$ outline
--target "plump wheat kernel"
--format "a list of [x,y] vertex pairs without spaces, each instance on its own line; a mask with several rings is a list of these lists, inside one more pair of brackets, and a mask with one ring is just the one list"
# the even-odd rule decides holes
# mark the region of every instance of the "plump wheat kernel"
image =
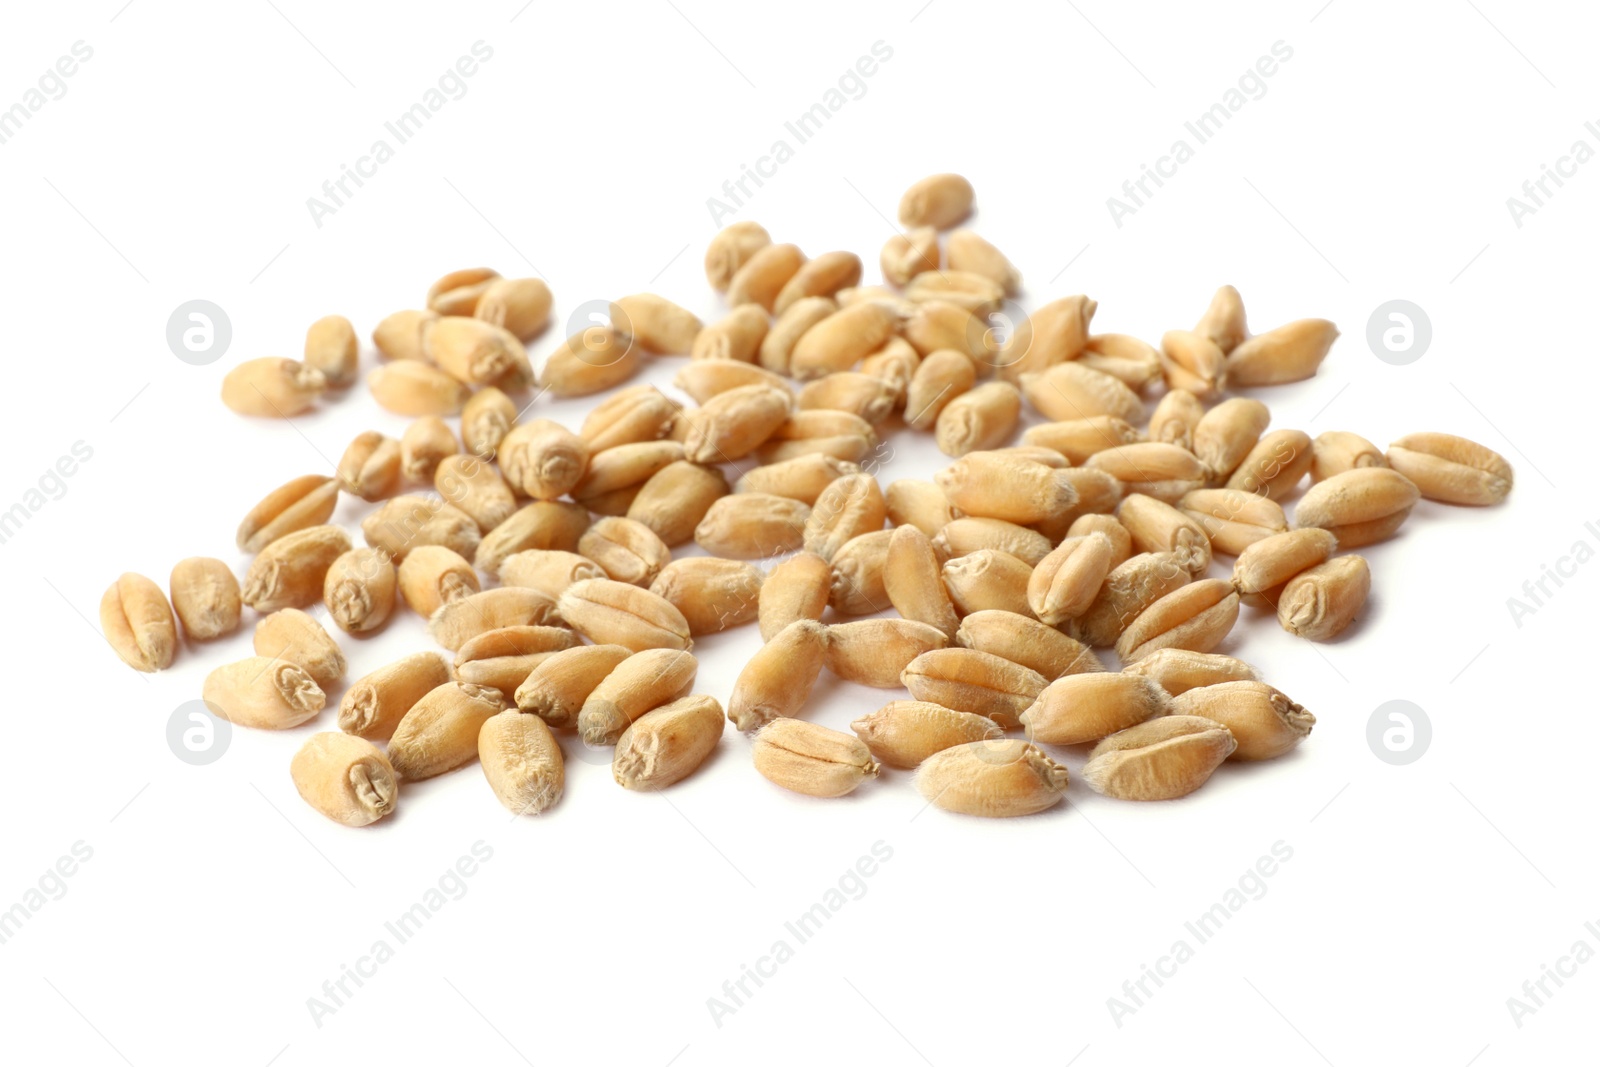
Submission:
[[1228,382],[1237,387],[1249,387],[1298,381],[1313,376],[1339,333],[1333,323],[1319,319],[1302,319],[1242,341],[1227,354],[1226,365]]
[[1341,549],[1350,549],[1382,540],[1393,534],[1409,515],[1420,495],[1417,486],[1399,472],[1382,466],[1349,470],[1318,483],[1305,493],[1296,506],[1294,518],[1298,527],[1318,527],[1334,533]]
[[601,681],[634,653],[620,645],[580,645],[553,653],[537,665],[515,691],[516,705],[521,711],[537,715],[554,727],[575,727],[584,703]]
[[858,536],[845,543],[833,557],[829,604],[835,612],[847,615],[863,615],[885,610],[890,604],[884,584],[889,544],[893,531],[880,530]]
[[212,712],[238,725],[264,729],[288,729],[315,718],[325,705],[326,695],[305,670],[285,660],[253,656],[216,668],[208,674],[202,688],[202,698]]
[[917,788],[927,801],[945,811],[984,817],[1012,817],[1030,815],[1054,806],[1064,795],[1068,782],[1068,771],[1036,747],[1021,740],[996,739],[971,742],[946,748],[929,756],[920,764],[915,779]]
[[189,557],[175,565],[169,580],[172,607],[183,628],[185,636],[192,641],[210,640],[234,632],[240,623],[241,605],[239,584],[231,570],[220,560],[207,557]]
[[1052,543],[1050,538],[1036,530],[1000,519],[965,517],[951,520],[932,541],[935,551],[942,558],[953,558],[985,550],[996,550],[1015,556],[1031,567],[1036,565],[1051,551]]
[[1113,551],[1112,542],[1105,535],[1096,533],[1081,537],[1069,537],[1042,559],[1032,571],[1027,587],[1028,603],[1034,615],[1045,624],[1056,626],[1085,613],[1094,602],[1112,566]]
[[1173,715],[1194,716],[1222,724],[1235,738],[1238,747],[1231,754],[1232,759],[1244,761],[1274,758],[1289,751],[1310,734],[1316,717],[1275,688],[1259,681],[1247,680],[1228,682],[1192,689],[1173,700]]
[[291,759],[290,772],[297,791],[310,806],[333,821],[352,828],[370,825],[392,812],[397,802],[398,786],[394,770],[385,755],[369,741],[343,733],[323,732],[312,735]]
[[367,431],[357,436],[346,449],[337,467],[337,477],[340,488],[364,500],[375,501],[386,498],[398,490],[402,480],[400,443],[376,431]]
[[947,498],[939,487],[931,482],[912,479],[900,479],[889,484],[885,490],[886,513],[889,521],[895,526],[914,525],[930,538],[937,535],[955,516]]
[[520,508],[484,535],[476,547],[473,557],[476,566],[491,575],[498,575],[505,561],[515,554],[537,550],[569,552],[576,550],[583,535],[590,525],[588,510],[581,505],[560,501],[536,501]]
[[276,539],[262,549],[250,566],[241,590],[242,602],[266,614],[284,607],[303,607],[321,599],[326,574],[333,561],[351,548],[348,535],[337,526],[321,525],[303,529]]
[[1280,506],[1268,497],[1233,489],[1200,489],[1186,494],[1179,502],[1179,509],[1204,530],[1215,552],[1236,556],[1253,543],[1289,529],[1287,520]]
[[461,451],[456,437],[441,417],[430,415],[414,420],[401,437],[401,469],[406,481],[415,484],[431,484],[438,464],[445,457]]
[[792,354],[801,337],[839,310],[838,303],[827,297],[809,297],[795,301],[778,317],[766,334],[758,348],[757,359],[761,368],[772,374],[785,375],[790,374]]
[[756,770],[771,782],[789,790],[811,796],[831,798],[848,794],[868,778],[877,776],[879,768],[866,745],[856,737],[796,719],[779,719],[765,725],[752,741],[752,757]]
[[729,492],[727,480],[719,469],[685,461],[673,462],[651,476],[641,488],[628,509],[627,516],[651,528],[668,546],[675,547],[691,539],[696,528],[714,503]]
[[347,633],[358,634],[370,633],[381,627],[392,614],[398,589],[398,574],[387,553],[378,549],[364,547],[353,549],[340,555],[329,568],[324,579],[323,599],[336,624]]
[[408,309],[392,313],[379,321],[372,334],[372,339],[380,354],[386,360],[405,360],[422,361],[426,359],[424,348],[424,335],[440,317],[438,312],[422,309]]
[[361,677],[347,689],[340,703],[338,721],[341,730],[371,740],[387,740],[405,714],[427,693],[451,680],[449,666],[443,657],[433,652],[417,652]]
[[500,277],[499,273],[491,268],[483,267],[473,267],[450,271],[435,281],[427,291],[425,300],[427,307],[441,315],[472,315],[488,285]]
[[1257,400],[1237,397],[1224,400],[1202,416],[1192,429],[1193,452],[1204,465],[1211,479],[1219,482],[1227,479],[1261,439],[1271,421],[1271,413],[1265,404]]
[[889,382],[863,372],[848,371],[833,373],[813,380],[803,388],[795,400],[800,410],[835,410],[849,412],[874,425],[882,423],[898,408],[902,397],[901,391]]
[[475,317],[505,330],[520,341],[527,341],[541,333],[548,325],[554,297],[545,281],[537,278],[499,278],[488,282],[483,289],[473,313]]
[[901,198],[898,214],[900,223],[907,227],[930,226],[939,230],[947,229],[962,221],[971,213],[975,194],[970,182],[959,174],[941,172],[919,180],[909,187]]
[[983,610],[966,615],[956,633],[956,645],[992,654],[1040,674],[1047,682],[1069,675],[1102,671],[1105,667],[1088,647],[1052,626],[1011,612],[996,610]]
[[1135,674],[1102,672],[1067,676],[1053,681],[1021,717],[1021,722],[1031,741],[1065,745],[1091,742],[1172,711],[1172,699],[1155,681]]
[[1021,412],[1021,398],[1015,386],[1003,381],[989,381],[955,397],[940,411],[935,428],[936,443],[944,454],[959,458],[971,452],[999,447],[1009,439],[1019,420]]
[[1006,610],[1031,617],[1032,613],[1027,594],[1033,568],[1009,553],[985,549],[951,560],[941,568],[945,586],[957,611],[963,615],[986,609]]
[[461,411],[470,395],[468,386],[444,371],[419,359],[404,359],[375,368],[367,377],[368,387],[375,401],[386,410],[396,414],[414,417],[455,415]]
[[932,430],[935,426],[940,414],[951,401],[972,389],[976,383],[976,366],[971,358],[963,352],[950,349],[931,350],[919,363],[908,385],[905,403],[906,424],[917,430]]
[[895,529],[891,536],[884,566],[884,590],[891,604],[903,617],[932,626],[949,638],[954,638],[959,621],[943,583],[939,559],[928,536],[915,526],[905,525]]
[[547,357],[540,374],[540,384],[555,397],[574,397],[590,395],[620,384],[638,372],[644,364],[644,349],[633,337],[596,323],[569,338]]
[[914,305],[936,302],[962,309],[975,317],[988,315],[998,311],[1004,301],[1005,293],[1001,286],[978,274],[945,269],[925,272],[913,278],[904,289],[903,297]]
[[236,543],[241,551],[256,553],[278,538],[290,533],[328,522],[337,504],[339,486],[336,479],[321,475],[306,475],[291,480],[268,494],[248,512],[241,522],[236,535]]
[[155,672],[170,666],[177,647],[176,621],[166,596],[154,582],[141,575],[129,572],[122,575],[105,591],[100,604],[101,628],[108,643],[123,662],[141,672]]
[[1200,652],[1210,652],[1227,636],[1238,616],[1239,596],[1230,583],[1219,579],[1200,579],[1171,593],[1152,604],[1130,623],[1117,642],[1117,651],[1125,663],[1130,663],[1160,648],[1177,647]]
[[757,252],[771,244],[770,234],[755,221],[746,220],[733,223],[719,232],[708,245],[704,261],[705,274],[712,288],[720,292],[726,291],[731,281],[742,265]]
[[1085,781],[1098,792],[1114,798],[1145,801],[1175,799],[1197,790],[1235,749],[1237,744],[1227,727],[1212,720],[1189,715],[1161,716],[1111,735],[1096,745],[1082,771]]
[[1097,309],[1097,303],[1085,295],[1072,295],[1052,301],[1029,314],[1016,326],[1002,348],[997,359],[997,369],[1002,378],[1017,385],[1025,376],[1042,372],[1077,358],[1088,344],[1090,324]]
[[1048,683],[1039,673],[996,655],[967,648],[946,648],[923,653],[910,663],[902,673],[902,680],[915,699],[930,701],[956,710],[985,715],[1009,730],[1017,727],[1022,713],[1029,707]]
[[1211,546],[1209,537],[1200,525],[1173,506],[1143,494],[1131,494],[1118,505],[1116,511],[1117,518],[1129,530],[1134,548],[1140,552],[1170,552],[1175,554],[1192,574],[1203,574],[1211,562]]
[[762,493],[790,498],[812,506],[828,485],[842,477],[862,473],[859,465],[819,453],[812,453],[776,463],[760,465],[749,470],[734,484],[735,493]]
[[579,435],[587,446],[591,457],[618,446],[659,440],[667,435],[680,410],[679,405],[668,398],[652,385],[640,385],[618,391],[595,406],[584,418]]
[[582,438],[549,419],[539,419],[514,427],[500,442],[498,458],[506,480],[523,493],[537,500],[554,500],[571,490],[584,475],[590,456],[589,446]]
[[877,435],[868,422],[848,412],[814,409],[794,412],[757,451],[761,463],[770,464],[813,453],[822,453],[844,461],[859,463],[879,445]]
[[480,591],[479,580],[471,564],[457,553],[443,546],[425,545],[412,550],[401,562],[397,570],[397,583],[400,594],[410,608],[426,619],[445,603]]
[[1293,493],[1309,471],[1314,459],[1312,441],[1308,435],[1299,430],[1284,429],[1270,432],[1260,440],[1225,483],[1229,489],[1260,495],[1276,501],[1283,500]]
[[899,325],[899,316],[893,308],[877,303],[864,303],[841,309],[806,330],[794,344],[789,354],[788,371],[794,377],[804,379],[820,377],[831,372],[849,370],[885,343]]
[[1091,456],[1105,449],[1139,441],[1138,431],[1122,418],[1111,415],[1083,416],[1070,416],[1064,420],[1049,422],[1031,427],[1023,433],[1023,441],[1028,444],[1049,448],[1060,453],[1074,464],[1083,464]]
[[998,347],[995,335],[986,322],[966,306],[943,299],[926,299],[913,305],[900,328],[902,336],[920,356],[928,356],[934,352],[948,350],[960,353],[978,369],[989,367],[996,361]]
[[661,648],[684,650],[691,646],[689,625],[682,614],[668,601],[644,588],[608,579],[588,579],[569,586],[559,597],[560,616],[573,628],[596,643],[619,644],[637,650]]
[[727,301],[729,308],[748,303],[755,303],[772,312],[778,294],[804,263],[806,258],[799,248],[792,244],[773,244],[769,243],[752,253],[731,277],[727,290]]
[[454,663],[456,680],[497,689],[509,701],[535,668],[552,654],[577,646],[579,639],[573,631],[558,626],[511,626],[485,632],[465,642],[457,652]]
[[735,308],[723,318],[706,327],[696,336],[690,355],[693,360],[734,360],[748,363],[753,362],[769,329],[769,319],[764,310],[755,304],[746,304]]
[[749,455],[768,440],[780,425],[789,417],[795,399],[788,389],[762,385],[748,385],[718,393],[699,408],[686,414],[685,457],[692,461],[703,463],[730,463]]
[[563,794],[565,781],[564,760],[560,749],[547,724],[536,716],[523,714],[513,707],[489,717],[481,726],[477,739],[478,757],[492,791],[503,806],[516,815],[537,815],[555,805]]
[[755,730],[777,718],[795,715],[804,705],[824,664],[826,649],[826,627],[810,619],[799,619],[787,625],[758,650],[736,679],[728,704],[728,718],[741,732]]
[[1366,603],[1371,584],[1370,570],[1365,559],[1356,555],[1346,555],[1330,559],[1291,578],[1278,599],[1278,618],[1284,629],[1295,635],[1318,641],[1330,640],[1345,630],[1354,620]]
[[643,485],[651,476],[672,463],[684,459],[683,446],[678,442],[669,440],[623,443],[592,455],[584,475],[570,491],[573,500],[585,506],[588,510],[607,515],[624,516]]
[[697,669],[695,658],[687,652],[656,648],[636,653],[620,663],[598,683],[585,699],[575,722],[584,741],[591,745],[613,745],[629,725],[650,711],[687,695],[692,687]]
[[1077,358],[1078,362],[1091,369],[1110,375],[1137,392],[1145,391],[1163,376],[1159,352],[1150,344],[1129,335],[1111,333],[1090,336]]
[[497,690],[486,687],[449,681],[428,692],[402,717],[388,743],[387,754],[394,769],[403,780],[417,781],[453,770],[477,757],[479,733],[486,722],[505,708],[503,698]]
[[707,695],[690,695],[648,712],[630,725],[618,739],[612,762],[613,777],[622,787],[636,791],[653,791],[672,785],[693,773],[716,748],[724,729],[723,709],[715,699]]
[[712,557],[688,557],[668,563],[649,586],[650,591],[662,597],[684,614],[692,635],[714,633],[750,622],[757,617],[760,591],[763,584],[763,574],[749,563]]
[[1194,328],[1193,332],[1209,339],[1226,354],[1230,352],[1249,336],[1245,311],[1239,291],[1230,285],[1224,285],[1217,290],[1207,308]]
[[828,561],[813,553],[801,552],[773,567],[762,584],[758,598],[759,630],[764,641],[770,641],[791,623],[803,619],[815,622],[821,618],[828,605],[832,581],[832,568]]
[[454,653],[478,634],[508,626],[551,625],[561,622],[554,600],[533,589],[517,587],[502,587],[482,591],[443,604],[429,619],[429,632],[438,644]]
[[1338,546],[1337,538],[1330,532],[1315,526],[1273,535],[1251,545],[1241,552],[1234,568],[1233,583],[1242,594],[1259,594],[1268,592],[1296,575],[1327,560]]
[[359,345],[353,325],[344,316],[330,315],[317,320],[308,328],[304,345],[303,363],[325,375],[329,388],[342,388],[351,384],[355,379],[359,355]]
[[1513,469],[1503,456],[1474,441],[1446,433],[1413,433],[1400,438],[1391,444],[1386,458],[1389,466],[1412,481],[1424,497],[1445,503],[1484,506],[1502,503],[1512,487]]
[[1035,408],[1048,419],[1066,421],[1108,416],[1130,425],[1143,424],[1144,406],[1138,395],[1117,379],[1073,362],[1063,362],[1037,373],[1024,373],[1019,379],[1024,395]]
[[978,274],[999,285],[1006,294],[1013,295],[1021,286],[1020,272],[994,245],[970,229],[961,228],[951,232],[948,237],[946,253],[950,268],[956,271]]
[[490,386],[476,391],[464,406],[461,416],[462,439],[469,453],[484,459],[493,457],[501,442],[516,423],[517,407],[501,389]]
[[887,503],[873,475],[863,473],[839,478],[829,484],[818,497],[804,524],[803,539],[806,549],[830,560],[844,543],[857,536],[881,529],[887,516]]
[[695,542],[711,554],[737,560],[764,558],[793,551],[801,547],[805,540],[805,527],[812,510],[800,501],[762,493],[735,493],[716,500],[695,530]]
[[1077,504],[1077,492],[1062,471],[1040,463],[1002,453],[972,452],[938,473],[934,479],[952,506],[968,515],[1000,519],[1023,525],[1043,520]]
[[924,652],[947,646],[949,639],[943,632],[932,626],[906,618],[878,618],[828,626],[825,632],[825,664],[832,673],[847,681],[878,688],[897,688],[900,684],[900,675],[909,663]]
[[474,456],[459,454],[441,459],[435,471],[435,488],[447,502],[472,518],[484,534],[501,524],[517,510],[516,499],[510,487],[491,464]]
[[816,256],[802,265],[787,281],[774,299],[772,311],[780,316],[794,302],[808,297],[831,296],[839,290],[857,285],[861,279],[862,263],[859,255],[846,251],[835,251]]
[[602,566],[608,578],[635,585],[648,586],[672,558],[670,550],[650,528],[627,518],[607,517],[597,521],[586,530],[578,541],[578,552]]
[[321,370],[300,361],[276,357],[265,357],[246,361],[235,366],[223,379],[221,394],[224,404],[236,413],[260,417],[288,418],[310,410],[316,398],[326,390],[329,381]]
[[1151,484],[1182,482],[1197,488],[1203,483],[1207,473],[1197,456],[1180,446],[1155,442],[1142,442],[1105,449],[1090,456],[1086,463],[1093,469],[1102,470],[1126,484],[1133,491],[1157,495],[1145,487]]
[[877,760],[888,766],[907,769],[914,768],[935,753],[961,744],[1003,738],[1003,730],[992,720],[980,715],[957,711],[925,701],[897,700],[851,723],[851,729],[866,745]]
[[702,327],[700,320],[690,312],[669,300],[654,294],[642,293],[623,297],[611,303],[610,315],[613,328],[634,338],[649,352],[667,354],[686,354],[691,351],[695,339]]

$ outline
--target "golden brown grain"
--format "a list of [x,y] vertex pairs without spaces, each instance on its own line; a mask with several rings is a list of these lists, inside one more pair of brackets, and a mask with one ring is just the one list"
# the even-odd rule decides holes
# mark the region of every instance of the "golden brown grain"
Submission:
[[141,672],[156,672],[171,665],[177,646],[176,622],[165,594],[153,581],[141,575],[130,572],[122,575],[106,591],[101,600],[99,612],[102,632],[114,651],[126,664]]
[[174,566],[169,581],[171,606],[182,625],[185,636],[192,641],[210,640],[234,632],[240,623],[241,603],[238,580],[222,560],[206,557],[188,557]]
[[417,652],[361,677],[347,689],[340,703],[337,721],[342,731],[372,740],[387,740],[407,711],[429,692],[450,681],[450,668],[444,658],[435,652]]

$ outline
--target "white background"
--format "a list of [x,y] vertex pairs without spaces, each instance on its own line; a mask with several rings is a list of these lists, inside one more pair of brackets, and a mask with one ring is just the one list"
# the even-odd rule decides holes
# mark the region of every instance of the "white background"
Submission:
[[[1505,203],[1597,120],[1593,14],[1576,4],[1307,2],[1193,5],[887,3],[351,4],[103,2],[12,7],[0,43],[0,106],[10,106],[79,39],[94,55],[0,152],[8,405],[2,510],[81,440],[94,454],[1,550],[9,657],[0,909],[19,901],[78,840],[94,854],[0,951],[6,1060],[95,1064],[451,1062],[779,1063],[1196,1062],[1507,1064],[1588,1060],[1600,963],[1583,967],[1518,1028],[1505,1002],[1582,939],[1600,950],[1590,812],[1597,727],[1584,673],[1593,654],[1595,568],[1584,566],[1518,627],[1505,602],[1592,532],[1596,164],[1583,168],[1518,228]],[[1095,327],[1145,336],[1192,324],[1219,283],[1238,285],[1257,330],[1305,315],[1335,319],[1344,334],[1315,380],[1261,393],[1281,427],[1354,430],[1382,443],[1423,428],[1462,433],[1504,452],[1518,471],[1509,504],[1486,512],[1423,503],[1395,541],[1369,549],[1375,593],[1349,637],[1313,647],[1249,612],[1226,646],[1319,716],[1299,751],[1270,765],[1226,768],[1190,799],[1156,806],[1111,802],[1074,781],[1065,804],[1041,817],[994,823],[927,811],[903,772],[833,802],[787,795],[758,777],[732,728],[705,771],[661,797],[625,793],[570,743],[567,797],[547,816],[510,820],[473,767],[405,790],[398,815],[364,833],[335,827],[297,799],[286,766],[315,723],[280,735],[237,729],[222,760],[196,769],[167,750],[166,722],[214,666],[248,652],[249,628],[148,678],[121,666],[95,633],[100,593],[124,569],[164,578],[188,554],[229,559],[238,518],[271,486],[328,467],[359,429],[403,430],[359,388],[290,426],[233,417],[216,398],[226,367],[257,354],[298,355],[307,323],[336,311],[367,332],[447,269],[478,263],[549,279],[559,323],[530,347],[537,363],[563,336],[560,320],[583,301],[651,289],[715,318],[700,259],[715,227],[705,201],[756,159],[880,39],[894,56],[738,213],[812,253],[848,247],[874,266],[902,188],[929,171],[959,169],[979,190],[975,225],[1021,266],[1029,305],[1083,291],[1101,302]],[[304,205],[480,39],[494,56],[397,156],[319,229]],[[1116,227],[1105,204],[1281,39],[1294,55],[1145,207]],[[494,854],[426,928],[318,1028],[306,1005],[481,840]],[[894,851],[855,899],[719,1027],[706,1003],[759,958],[879,840]],[[195,297],[224,307],[235,335],[221,362],[193,368],[167,350],[167,316]],[[1372,710],[1394,698],[1416,702],[1433,722],[1432,747],[1408,767],[1381,763],[1365,740]],[[1366,347],[1368,315],[1394,297],[1425,308],[1435,336],[1419,362],[1392,367]],[[1281,840],[1293,855],[1206,945],[1185,930]],[[722,698],[759,637],[753,627],[700,641],[702,689]],[[1183,938],[1195,956],[1119,1026],[1106,1003]],[[428,642],[409,616],[367,642],[344,639],[353,678]],[[836,728],[894,695],[822,681],[809,714]],[[906,432],[881,477],[930,476],[942,457]],[[540,403],[574,426],[586,405]]]

